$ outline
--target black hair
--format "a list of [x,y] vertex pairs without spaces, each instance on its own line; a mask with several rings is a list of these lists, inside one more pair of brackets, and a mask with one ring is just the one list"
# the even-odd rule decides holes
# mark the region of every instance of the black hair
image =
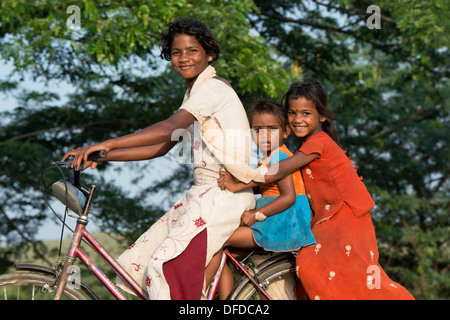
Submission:
[[276,102],[270,100],[264,99],[259,99],[252,103],[249,107],[247,111],[247,115],[251,126],[252,125],[253,117],[256,114],[266,113],[267,114],[271,114],[277,117],[279,121],[281,128],[285,131],[288,124],[286,114],[282,106]]
[[160,44],[161,52],[160,57],[169,61],[171,60],[171,49],[173,40],[176,35],[183,34],[194,36],[206,52],[207,55],[213,55],[213,58],[211,62],[216,61],[219,57],[220,51],[219,42],[216,38],[201,21],[191,18],[179,18],[174,21],[170,20],[168,24],[168,29],[166,33],[162,32],[161,35]]
[[320,83],[314,79],[306,79],[302,82],[298,82],[292,83],[289,89],[282,99],[285,105],[285,111],[287,114],[289,107],[289,102],[298,98],[303,97],[312,102],[320,115],[327,119],[322,123],[322,130],[325,132],[339,145],[339,140],[333,122],[334,117],[334,113],[330,109],[328,103],[326,94],[322,87]]

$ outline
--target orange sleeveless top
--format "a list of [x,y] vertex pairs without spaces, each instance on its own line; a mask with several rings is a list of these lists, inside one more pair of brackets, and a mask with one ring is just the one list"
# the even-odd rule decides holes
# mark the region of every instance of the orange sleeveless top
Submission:
[[[261,165],[264,165],[268,167],[293,155],[288,148],[284,144],[282,146],[273,151],[272,151],[271,155],[262,161]],[[280,194],[278,187],[276,183],[269,183],[260,186],[261,196],[265,197],[272,196],[279,196]],[[297,170],[292,174],[293,178],[296,195],[305,195],[305,188],[304,184],[300,170]]]

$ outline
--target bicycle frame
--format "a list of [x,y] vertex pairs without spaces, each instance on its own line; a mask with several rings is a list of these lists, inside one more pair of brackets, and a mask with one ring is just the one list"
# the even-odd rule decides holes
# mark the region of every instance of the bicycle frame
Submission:
[[[59,281],[54,300],[59,300],[63,293],[69,277],[69,271],[78,257],[98,279],[112,294],[117,300],[126,300],[126,298],[119,289],[100,269],[80,247],[81,240],[85,239],[92,247],[106,262],[141,299],[148,300],[149,298],[146,292],[129,274],[86,229],[88,218],[87,216],[95,193],[96,188],[94,184],[89,191],[80,185],[80,172],[73,169],[65,162],[54,163],[69,171],[70,179],[75,187],[83,191],[88,197],[83,213],[78,217],[76,226],[68,252],[64,262],[63,268],[59,276]],[[207,300],[213,300],[216,293],[223,269],[228,260],[236,267],[243,276],[247,277],[252,284],[256,287],[258,292],[262,298],[267,300],[271,299],[265,290],[245,268],[242,264],[233,257],[226,248],[223,253],[221,262],[218,270],[211,283],[207,296]]]
[[[141,299],[148,300],[148,296],[145,291],[107,251],[85,228],[88,221],[86,216],[82,216],[77,219],[77,224],[64,264],[57,290],[54,299],[58,301],[61,297],[68,280],[69,273],[69,269],[74,263],[77,257],[81,260],[97,278],[111,293],[117,300],[126,300],[126,298],[119,289],[100,269],[79,246],[83,238],[89,243],[92,247],[106,262],[124,281]],[[271,298],[267,293],[257,282],[254,278],[242,265],[237,259],[232,256],[228,249],[225,249],[222,255],[220,266],[213,279],[207,294],[207,300],[213,300],[217,291],[224,267],[228,260],[246,277],[250,280],[257,289],[261,297],[266,300],[271,300]]]
[[117,300],[126,300],[126,297],[122,293],[89,257],[80,247],[81,240],[84,238],[93,248],[106,262],[125,282],[140,298],[148,300],[148,297],[146,293],[142,288],[124,269],[85,228],[88,221],[86,216],[82,216],[77,219],[77,224],[64,264],[57,290],[54,299],[59,300],[63,292],[69,276],[69,268],[73,265],[76,258],[80,259],[99,280],[113,295]]
[[207,300],[213,300],[218,288],[219,283],[223,272],[224,267],[228,260],[236,267],[243,276],[247,277],[252,284],[254,285],[261,297],[265,300],[271,300],[271,297],[267,293],[261,286],[254,278],[242,265],[237,259],[232,256],[228,249],[224,249],[219,267],[219,268],[211,282],[210,288],[207,294]]
[[[78,257],[99,280],[113,295],[116,299],[123,300],[127,299],[122,293],[89,257],[80,247],[81,239],[85,239],[92,247],[106,262],[125,282],[140,298],[148,300],[148,296],[146,292],[106,250],[86,229],[88,221],[88,216],[95,192],[97,186],[93,185],[90,190],[84,190],[81,185],[80,180],[80,171],[74,170],[68,162],[57,162],[52,164],[69,171],[70,179],[71,183],[77,188],[83,191],[88,197],[83,213],[78,217],[76,226],[68,252],[64,262],[64,266],[60,275],[57,289],[54,300],[59,300],[63,294],[69,275],[69,271]],[[106,157],[104,155],[99,157]]]

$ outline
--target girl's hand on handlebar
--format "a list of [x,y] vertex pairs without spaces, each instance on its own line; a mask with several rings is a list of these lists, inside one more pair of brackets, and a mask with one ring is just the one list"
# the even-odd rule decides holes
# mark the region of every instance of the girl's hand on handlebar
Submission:
[[72,150],[71,150],[65,153],[65,154],[61,160],[62,161],[66,161],[69,157],[77,155],[82,149],[83,148],[77,148]]
[[97,168],[98,161],[88,161],[88,157],[91,153],[102,150],[110,151],[110,148],[106,142],[102,143],[90,146],[87,146],[83,148],[79,148],[69,151],[63,156],[62,161],[65,161],[68,157],[73,156],[74,158],[72,161],[72,167],[76,170],[80,170],[81,165],[83,164],[81,171],[89,167],[93,169]]

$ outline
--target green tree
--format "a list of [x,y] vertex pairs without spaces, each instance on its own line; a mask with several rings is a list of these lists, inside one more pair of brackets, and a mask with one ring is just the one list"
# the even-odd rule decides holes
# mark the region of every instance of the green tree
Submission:
[[[215,1],[75,1],[71,3],[79,11],[68,10],[70,5],[60,1],[40,1],[32,2],[24,1],[1,1],[0,54],[2,61],[10,61],[14,67],[11,76],[0,83],[1,92],[15,92],[18,106],[15,110],[2,112],[0,136],[1,159],[0,166],[0,186],[2,193],[0,200],[0,212],[3,218],[0,227],[1,243],[26,248],[33,244],[38,255],[43,249],[33,236],[48,214],[39,189],[39,173],[53,161],[60,159],[66,150],[136,131],[168,117],[179,107],[185,90],[184,83],[159,56],[158,44],[160,33],[173,16],[195,16],[210,25],[222,42],[222,53],[217,68],[220,76],[226,77],[242,95],[273,95],[288,78],[288,74],[274,57],[275,49],[268,46],[262,38],[251,34],[245,13],[254,10],[253,2],[244,0],[231,2]],[[186,165],[180,165],[170,178],[151,183],[135,197],[115,183],[95,182],[101,186],[96,198],[97,218],[103,230],[124,233],[132,241],[162,214],[163,207],[149,204],[148,198],[166,188],[166,196],[173,196],[189,186],[191,177]],[[47,82],[54,80],[65,81],[73,86],[74,92],[67,97],[61,97],[53,87],[44,92],[22,89],[14,76],[24,77],[29,74],[36,80]],[[2,250],[3,270],[13,258],[11,252]],[[58,173],[48,172],[46,183],[59,178]],[[95,178],[87,176],[86,185]],[[256,59],[254,52],[261,52]],[[108,168],[106,163],[99,170]]]
[[254,1],[260,11],[251,17],[252,23],[262,36],[285,56],[293,76],[318,78],[327,87],[331,104],[336,112],[336,125],[343,146],[351,156],[378,205],[372,212],[380,245],[381,263],[390,275],[411,290],[417,298],[443,298],[449,295],[448,263],[450,254],[448,246],[449,222],[449,106],[449,18],[448,3],[441,1],[378,1],[381,29],[369,29],[367,23],[372,13],[366,12],[372,1]]
[[[194,16],[204,21],[220,37],[223,53],[216,66],[219,74],[230,81],[246,105],[256,97],[262,96],[280,100],[290,82],[312,76],[324,84],[332,107],[336,112],[336,124],[341,143],[353,160],[378,205],[372,213],[378,237],[381,263],[391,277],[403,284],[419,299],[444,299],[450,297],[449,256],[449,136],[449,10],[447,1],[377,1],[380,16],[368,10],[372,1],[320,0],[147,1],[72,1],[80,10],[80,29],[69,29],[66,22],[74,12],[67,12],[68,5],[59,1],[4,0],[0,6],[0,58],[13,64],[15,74],[31,73],[35,79],[68,81],[75,89],[66,102],[50,88],[45,92],[20,90],[20,82],[10,78],[2,80],[0,88],[3,92],[18,92],[18,109],[2,113],[0,120],[0,214],[3,218],[0,227],[1,241],[16,245],[33,245],[37,253],[43,250],[32,236],[47,212],[38,190],[38,174],[67,149],[132,132],[165,118],[178,108],[184,91],[183,83],[158,56],[158,35],[172,16]],[[97,217],[105,230],[124,233],[132,239],[160,215],[163,208],[148,203],[147,198],[163,190],[166,197],[173,197],[189,184],[190,174],[185,166],[179,166],[174,175],[152,184],[133,197],[115,183],[100,183]],[[4,250],[0,253],[6,262],[12,260],[11,253]],[[369,26],[378,19],[379,29]]]

